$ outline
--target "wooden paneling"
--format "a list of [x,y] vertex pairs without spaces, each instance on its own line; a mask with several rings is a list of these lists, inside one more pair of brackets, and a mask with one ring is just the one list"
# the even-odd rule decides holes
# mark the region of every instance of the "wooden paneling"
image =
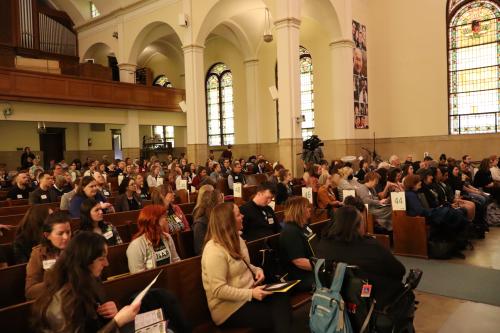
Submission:
[[28,101],[59,104],[82,105],[89,106],[119,108],[127,108],[166,111],[175,111],[182,112],[178,103],[185,98],[185,91],[181,89],[154,87],[146,87],[127,83],[107,82],[98,80],[77,78],[63,75],[57,75],[45,73],[38,73],[13,69],[0,66],[0,99]]

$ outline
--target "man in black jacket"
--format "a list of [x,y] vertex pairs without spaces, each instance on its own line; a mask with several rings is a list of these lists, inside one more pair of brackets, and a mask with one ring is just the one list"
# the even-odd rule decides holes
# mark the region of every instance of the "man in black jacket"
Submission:
[[28,199],[29,195],[29,194],[33,189],[29,186],[30,180],[28,174],[25,172],[21,172],[16,175],[16,183],[9,191],[7,195],[7,198],[12,200],[27,199]]
[[49,172],[44,172],[40,174],[39,179],[40,183],[38,188],[31,192],[29,196],[29,204],[33,205],[36,204],[41,204],[55,202],[57,201],[57,196],[53,188],[54,182],[53,177]]
[[275,194],[275,187],[270,183],[266,182],[259,185],[259,186],[253,199],[240,207],[240,211],[244,215],[243,222],[243,237],[245,240],[250,241],[275,234],[281,232],[281,227],[275,215],[273,210],[269,205]]

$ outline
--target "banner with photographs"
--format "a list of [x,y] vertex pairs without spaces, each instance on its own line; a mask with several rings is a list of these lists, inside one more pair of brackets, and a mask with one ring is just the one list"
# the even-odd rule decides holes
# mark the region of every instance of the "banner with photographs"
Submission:
[[353,53],[353,87],[354,93],[354,125],[355,129],[369,129],[368,120],[368,92],[367,69],[367,51],[366,30],[366,26],[354,21],[352,23],[352,33],[355,46]]

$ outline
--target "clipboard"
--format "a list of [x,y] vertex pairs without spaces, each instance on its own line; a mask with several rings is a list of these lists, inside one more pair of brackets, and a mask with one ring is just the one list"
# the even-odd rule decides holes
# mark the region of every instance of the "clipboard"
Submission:
[[281,282],[275,283],[266,285],[266,287],[262,290],[273,292],[286,292],[299,283],[302,280],[291,280],[293,281]]

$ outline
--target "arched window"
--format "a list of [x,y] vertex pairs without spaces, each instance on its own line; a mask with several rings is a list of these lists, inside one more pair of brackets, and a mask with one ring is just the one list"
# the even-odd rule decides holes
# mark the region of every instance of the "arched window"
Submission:
[[232,74],[229,68],[224,63],[217,63],[211,67],[207,74],[206,83],[207,109],[208,139],[209,146],[219,146],[223,145],[234,144],[234,120]]
[[313,71],[312,58],[308,50],[300,45],[299,56],[300,54],[300,78],[301,100],[301,114],[303,119],[302,124],[302,138],[306,139],[311,136],[314,132],[315,123],[314,118],[314,101],[313,78]]
[[153,86],[159,86],[167,88],[172,88],[173,86],[167,77],[168,76],[162,75],[160,75],[156,77],[153,82]]
[[500,115],[499,111],[500,93],[500,61],[500,4],[499,0],[487,1],[449,0],[448,5],[448,52],[449,74],[449,114],[450,134],[500,133]]

